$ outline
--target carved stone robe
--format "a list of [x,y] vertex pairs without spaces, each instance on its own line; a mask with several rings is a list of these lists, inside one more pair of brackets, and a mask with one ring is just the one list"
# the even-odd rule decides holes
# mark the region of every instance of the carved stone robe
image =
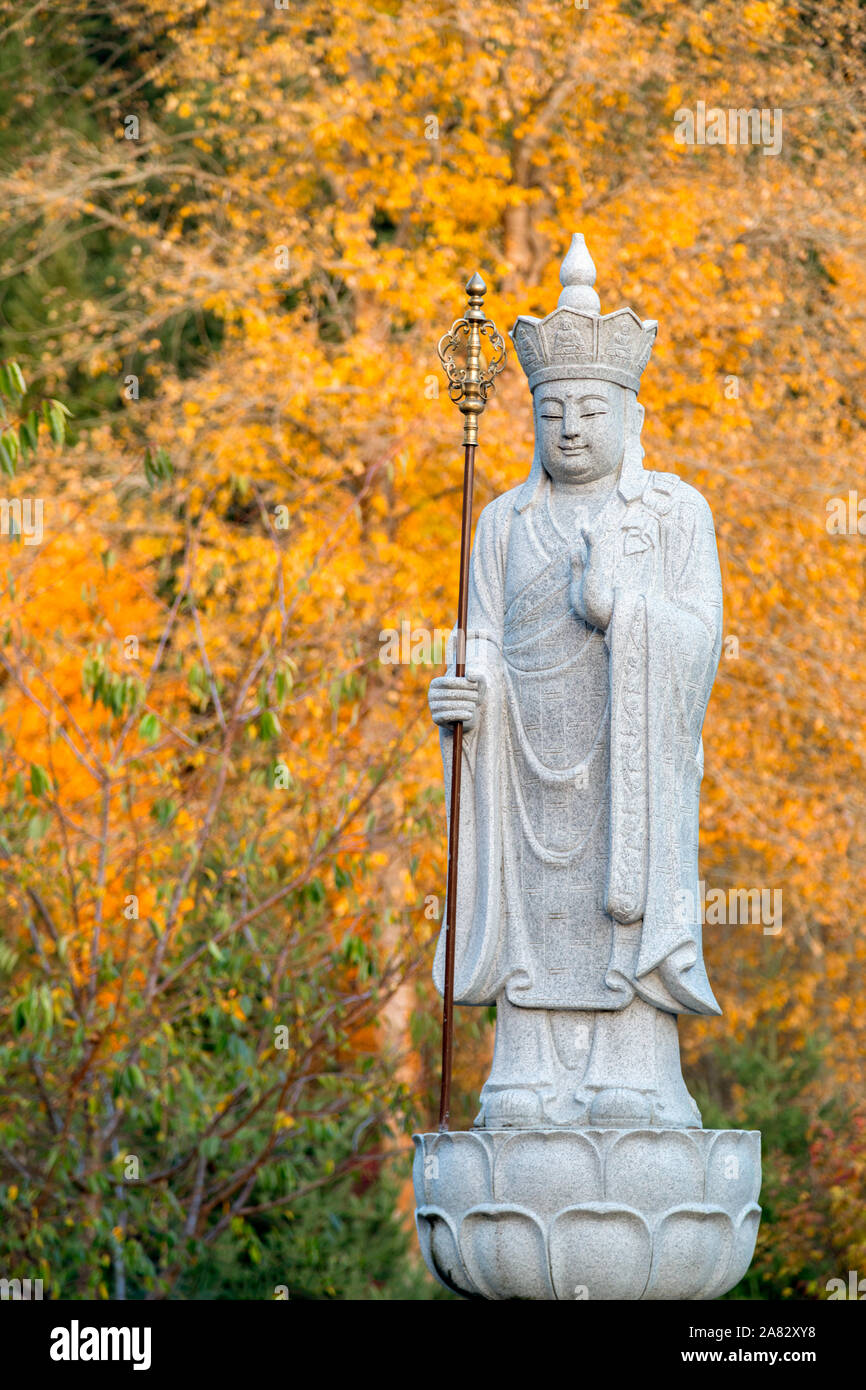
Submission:
[[[454,998],[465,1004],[491,1004],[503,992],[515,1006],[550,1009],[621,1010],[637,996],[670,1013],[720,1013],[703,965],[698,885],[698,801],[703,768],[702,725],[721,650],[721,584],[712,515],[702,495],[670,473],[648,472],[628,453],[618,485],[592,522],[613,572],[614,614],[605,634],[587,624],[573,608],[573,556],[582,543],[560,532],[550,507],[551,482],[537,459],[526,483],[489,504],[479,518],[473,547],[467,640],[467,671],[483,680],[484,697],[477,725],[464,735]],[[448,803],[453,733],[441,730]],[[445,931],[441,933],[433,970],[438,989],[443,989]]]

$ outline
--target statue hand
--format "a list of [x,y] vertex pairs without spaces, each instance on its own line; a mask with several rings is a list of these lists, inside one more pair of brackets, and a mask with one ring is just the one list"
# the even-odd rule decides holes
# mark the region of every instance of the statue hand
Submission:
[[588,624],[605,631],[612,618],[614,597],[611,579],[604,561],[602,547],[599,539],[588,525],[580,528],[583,553],[574,556],[575,582],[572,586],[572,602],[577,612]]
[[486,684],[482,675],[476,673],[469,673],[463,677],[448,675],[435,678],[430,685],[428,695],[429,706],[434,723],[446,727],[462,721],[466,730],[475,727]]

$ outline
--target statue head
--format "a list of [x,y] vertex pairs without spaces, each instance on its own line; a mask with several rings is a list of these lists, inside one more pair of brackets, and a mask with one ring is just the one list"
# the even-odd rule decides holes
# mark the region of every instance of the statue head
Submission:
[[575,234],[559,273],[563,289],[556,309],[544,319],[520,315],[511,334],[519,361],[527,375],[534,402],[537,458],[555,482],[589,482],[617,472],[628,449],[640,451],[639,437],[644,413],[637,400],[641,374],[649,360],[658,326],[654,320],[642,322],[629,307],[601,316],[599,298],[593,286],[597,275],[582,234]]
[[638,404],[635,393],[615,383],[599,379],[566,378],[547,381],[539,385],[534,393],[536,452],[544,469],[556,483],[587,483],[618,473],[628,442],[638,446],[644,408]]

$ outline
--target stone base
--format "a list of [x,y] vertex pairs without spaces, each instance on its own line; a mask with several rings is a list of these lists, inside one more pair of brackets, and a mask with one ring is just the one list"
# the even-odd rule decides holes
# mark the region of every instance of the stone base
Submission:
[[705,1300],[719,1297],[737,1285],[751,1263],[760,1217],[760,1132],[689,1129],[508,1129],[415,1135],[416,1224],[425,1262],[440,1283],[465,1297],[495,1300]]

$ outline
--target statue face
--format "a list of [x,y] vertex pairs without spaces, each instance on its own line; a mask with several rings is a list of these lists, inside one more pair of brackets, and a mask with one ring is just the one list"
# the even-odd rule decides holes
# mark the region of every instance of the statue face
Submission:
[[535,390],[534,399],[536,439],[544,468],[555,482],[578,483],[590,482],[615,473],[622,463],[627,420],[630,416],[626,397],[634,395],[615,383],[591,380],[563,380],[544,383]]

